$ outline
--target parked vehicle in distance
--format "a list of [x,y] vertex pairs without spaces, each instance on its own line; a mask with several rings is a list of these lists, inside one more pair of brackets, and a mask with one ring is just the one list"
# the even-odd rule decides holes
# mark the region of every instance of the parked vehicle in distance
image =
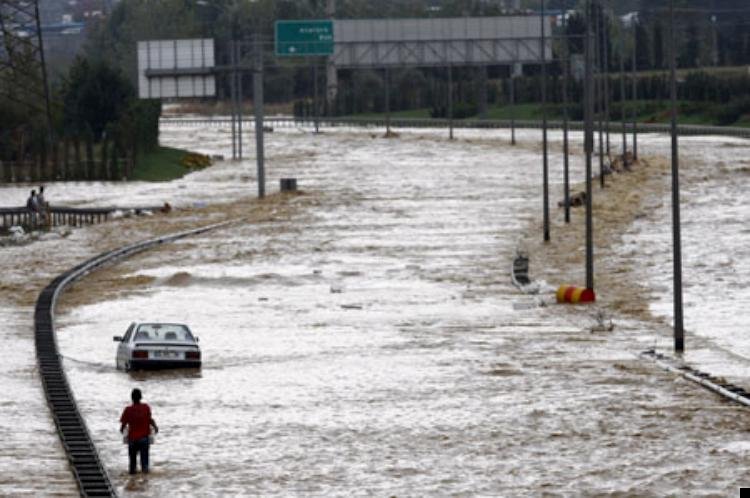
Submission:
[[116,336],[112,339],[119,343],[116,355],[116,365],[118,369],[127,371],[141,369],[190,368],[201,368],[201,353],[197,337],[194,337],[186,325],[174,323],[133,323],[129,326],[124,336]]

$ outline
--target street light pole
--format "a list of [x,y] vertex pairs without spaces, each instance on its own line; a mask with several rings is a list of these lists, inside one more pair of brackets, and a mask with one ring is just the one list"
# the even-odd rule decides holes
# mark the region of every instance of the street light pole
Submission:
[[509,82],[510,111],[511,138],[511,145],[516,145],[515,122],[515,88],[514,84],[515,74],[515,63],[511,68],[511,72]]
[[605,108],[604,99],[604,76],[602,68],[603,53],[602,46],[602,31],[601,4],[595,0],[594,3],[594,14],[596,18],[596,66],[598,71],[598,75],[596,87],[598,93],[597,97],[598,131],[599,163],[599,176],[601,189],[605,187],[604,162],[604,128],[603,113]]
[[[241,70],[234,73],[237,82],[236,85],[237,111],[237,155],[239,160],[243,160],[243,133],[242,129],[243,123],[243,90],[242,86],[243,82],[243,74]],[[242,66],[242,43],[240,42],[234,44],[235,56],[235,62],[238,66]]]
[[262,47],[259,35],[255,34],[254,52],[255,61],[253,75],[253,105],[255,112],[256,159],[257,167],[258,195],[259,199],[265,197],[265,179],[264,156],[264,117],[263,72],[263,54]]
[[602,8],[602,41],[604,82],[604,103],[605,121],[606,143],[606,152],[608,164],[611,162],[611,153],[610,132],[611,128],[610,117],[610,106],[611,100],[610,91],[609,48],[609,22]]
[[624,38],[624,30],[620,40],[619,62],[620,76],[620,88],[621,96],[620,100],[621,104],[621,120],[622,142],[622,164],[626,167],[628,166],[627,159],[627,134],[626,103],[626,90],[624,64],[625,55]]
[[386,122],[386,137],[390,138],[391,134],[391,120],[390,97],[390,70],[387,65],[384,69],[385,100]]
[[568,108],[569,102],[569,98],[568,94],[569,90],[570,62],[570,48],[569,39],[567,35],[567,10],[563,14],[562,22],[564,41],[563,81],[563,141],[564,171],[564,215],[565,223],[570,223],[570,199],[569,176],[569,112]]
[[674,341],[675,353],[684,353],[684,334],[682,286],[681,238],[680,227],[679,167],[677,123],[677,102],[676,66],[675,28],[674,11],[674,0],[670,0],[669,8],[670,20],[670,77],[671,99],[671,154],[672,176],[672,205],[673,247],[674,311]]
[[449,63],[448,68],[448,112],[449,134],[449,139],[454,140],[453,119],[453,68],[451,63]]
[[231,125],[232,147],[232,159],[235,160],[238,158],[237,148],[236,117],[237,112],[236,105],[237,98],[236,79],[237,64],[235,47],[237,42],[233,40],[229,42],[229,54],[231,70],[230,77]]
[[541,0],[541,80],[542,117],[543,139],[543,201],[544,233],[544,242],[550,241],[549,191],[548,152],[547,115],[546,103],[547,98],[546,91],[547,82],[546,71],[546,36],[545,1]]
[[592,37],[592,0],[586,0],[586,23],[585,46],[585,70],[584,93],[585,138],[586,192],[586,288],[594,290],[593,244],[592,201],[592,157],[594,150],[593,95],[594,90],[593,71],[593,55],[594,49]]
[[318,96],[318,61],[317,57],[313,59],[313,104],[314,110],[313,114],[315,135],[319,133],[319,108],[320,108]]
[[633,39],[632,62],[632,66],[631,70],[632,76],[632,89],[631,93],[632,103],[632,123],[633,133],[632,142],[633,160],[638,161],[638,144],[637,121],[637,100],[638,96],[637,85],[637,44],[638,40],[637,35],[637,25],[634,17],[633,22]]

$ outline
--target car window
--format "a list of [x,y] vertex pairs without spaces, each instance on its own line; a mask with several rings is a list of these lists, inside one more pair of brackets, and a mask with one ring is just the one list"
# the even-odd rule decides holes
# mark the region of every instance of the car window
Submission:
[[189,330],[185,325],[179,324],[142,324],[138,326],[135,336],[135,341],[172,341],[195,342],[193,337]]
[[126,332],[123,338],[123,342],[127,342],[129,341],[135,326],[135,323],[131,323]]

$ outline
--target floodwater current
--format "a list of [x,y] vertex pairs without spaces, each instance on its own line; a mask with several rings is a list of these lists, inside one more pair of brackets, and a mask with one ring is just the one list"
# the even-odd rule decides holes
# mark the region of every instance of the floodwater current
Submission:
[[[261,217],[147,252],[87,277],[63,298],[57,320],[59,346],[79,405],[115,486],[122,496],[348,496],[733,495],[747,482],[750,412],[659,370],[637,354],[648,347],[667,348],[671,295],[667,192],[658,189],[638,201],[647,206],[599,256],[604,267],[625,262],[637,268],[623,278],[644,280],[653,299],[647,313],[629,314],[607,309],[606,288],[600,307],[576,310],[550,304],[548,296],[526,296],[510,285],[509,270],[514,253],[541,217],[538,132],[520,132],[521,146],[508,148],[506,131],[460,131],[452,143],[441,130],[401,131],[399,138],[383,139],[381,130],[336,130],[317,135],[289,128],[267,135],[269,187],[274,191],[280,177],[297,177],[302,194],[270,197]],[[150,205],[168,202],[187,209],[141,221],[130,219],[82,229],[3,251],[3,336],[13,358],[1,367],[8,390],[0,448],[0,495],[75,495],[35,371],[31,330],[33,295],[28,283],[30,269],[37,290],[57,273],[102,250],[173,229],[255,209],[253,158],[240,163],[225,162],[167,184],[54,184],[48,189],[50,200],[78,204]],[[750,383],[750,340],[739,337],[748,298],[747,213],[741,184],[750,172],[735,159],[750,152],[748,143],[732,139],[685,139],[685,232],[688,358],[712,372]],[[123,373],[115,370],[113,335],[121,335],[131,321],[185,321],[199,337],[205,363],[200,372]],[[130,477],[117,428],[119,415],[133,387],[141,388],[161,429],[152,451],[152,474]],[[162,143],[223,154],[230,145],[226,129],[175,126],[162,129]],[[663,156],[669,144],[664,137],[647,136],[641,139],[641,153]],[[3,188],[3,205],[21,205],[26,188]],[[553,207],[559,198],[561,155],[553,152]],[[612,331],[592,329],[597,311],[614,320]],[[714,285],[717,275],[727,300],[699,288]],[[538,259],[532,246],[532,273],[554,260]],[[582,179],[579,153],[572,162],[574,180]],[[554,267],[543,275],[552,285],[556,283]],[[9,297],[20,287],[25,298]]]

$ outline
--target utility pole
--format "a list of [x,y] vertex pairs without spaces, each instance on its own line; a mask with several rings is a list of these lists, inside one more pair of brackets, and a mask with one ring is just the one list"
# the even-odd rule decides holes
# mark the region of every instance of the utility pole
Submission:
[[563,146],[564,168],[564,205],[565,223],[570,223],[570,199],[569,176],[569,96],[570,58],[570,43],[567,34],[567,11],[563,13],[562,24],[564,40],[563,82]]
[[384,70],[385,101],[386,119],[386,137],[391,137],[391,121],[390,98],[390,69],[386,66]]
[[635,18],[633,21],[633,39],[632,62],[632,96],[632,118],[633,136],[632,140],[633,158],[634,162],[638,160],[637,120],[637,100],[638,96],[637,87],[637,24]]
[[679,158],[677,124],[677,100],[676,67],[675,24],[674,15],[674,0],[670,0],[669,8],[670,22],[670,77],[671,99],[671,146],[672,180],[672,205],[673,247],[674,311],[674,342],[675,352],[680,354],[684,352],[684,331],[683,314],[682,281],[680,199],[679,192]]
[[[488,93],[487,89],[488,75],[488,69],[487,65],[481,65],[477,68],[478,84],[478,97],[477,95],[479,119],[487,119],[488,103]],[[477,12],[480,17],[485,16],[484,6],[484,2],[479,2],[477,6]]]
[[[238,146],[238,159],[243,160],[243,107],[243,72],[240,70],[234,72],[237,82],[237,91],[236,95],[237,99],[237,110],[238,118],[237,122]],[[235,58],[237,65],[242,66],[242,42],[240,42],[235,44],[234,48],[236,53]]]
[[[14,83],[0,87],[0,92],[8,99],[20,104],[24,110],[30,113],[43,115],[46,122],[46,146],[54,146],[54,130],[48,81],[39,9],[37,0],[0,0],[0,78]],[[4,167],[0,163],[0,181],[5,180]],[[11,167],[11,176],[15,176]]]
[[541,83],[543,144],[543,192],[544,242],[550,241],[549,190],[548,157],[547,113],[546,90],[547,85],[546,68],[546,31],[545,0],[541,0]]
[[[39,59],[42,76],[42,82],[45,105],[47,124],[47,137],[51,142],[53,135],[53,130],[49,84],[47,74],[44,50],[43,38],[42,36],[38,2],[36,0],[33,2],[36,21],[37,38]],[[22,4],[26,2],[16,2]]]
[[594,290],[593,241],[592,204],[592,157],[594,150],[593,95],[594,91],[593,70],[593,57],[594,49],[592,35],[592,0],[586,0],[586,23],[585,46],[585,71],[584,94],[585,136],[586,195],[586,288]]
[[263,68],[263,51],[260,38],[256,33],[254,43],[254,54],[253,89],[254,93],[253,100],[253,105],[255,113],[256,160],[257,166],[258,195],[259,199],[265,197],[265,180],[264,157],[264,115]]
[[511,72],[509,82],[510,111],[511,137],[511,145],[516,145],[515,126],[515,86],[514,82],[515,78],[515,69],[516,71],[515,62],[511,68]]
[[598,75],[596,87],[598,92],[597,104],[598,122],[599,165],[600,165],[599,175],[601,188],[605,188],[604,161],[604,141],[603,143],[604,131],[603,115],[604,109],[604,80],[602,68],[602,42],[601,31],[602,33],[601,4],[596,0],[593,1],[596,29],[596,47],[595,51],[596,55],[596,66],[598,70]]
[[610,118],[610,102],[611,104],[610,89],[609,50],[609,23],[602,8],[602,43],[604,75],[604,104],[605,120],[606,142],[606,152],[608,163],[611,163],[611,154],[610,131],[611,127]]
[[[338,84],[337,69],[332,56],[328,56],[326,63],[326,101],[329,109],[333,110],[338,93]],[[328,19],[332,19],[335,17],[336,9],[336,0],[326,0],[326,8],[325,13]]]
[[626,92],[624,62],[625,57],[624,36],[624,30],[623,32],[623,36],[620,37],[619,50],[620,87],[621,96],[620,100],[621,104],[621,117],[622,139],[622,164],[626,167],[628,166],[627,159],[627,134],[626,103],[627,101],[625,91]]
[[237,99],[236,78],[237,66],[235,46],[237,42],[233,40],[229,42],[229,53],[231,70],[229,74],[230,78],[231,124],[232,150],[232,159],[235,160],[238,158],[237,145],[237,126],[236,117],[237,113],[236,104]]
[[452,140],[454,139],[453,121],[453,66],[449,62],[448,71],[448,111],[449,133],[449,139]]
[[320,108],[318,92],[318,63],[317,58],[313,58],[313,62],[314,96],[314,121],[315,133],[318,134],[319,132],[320,112]]

